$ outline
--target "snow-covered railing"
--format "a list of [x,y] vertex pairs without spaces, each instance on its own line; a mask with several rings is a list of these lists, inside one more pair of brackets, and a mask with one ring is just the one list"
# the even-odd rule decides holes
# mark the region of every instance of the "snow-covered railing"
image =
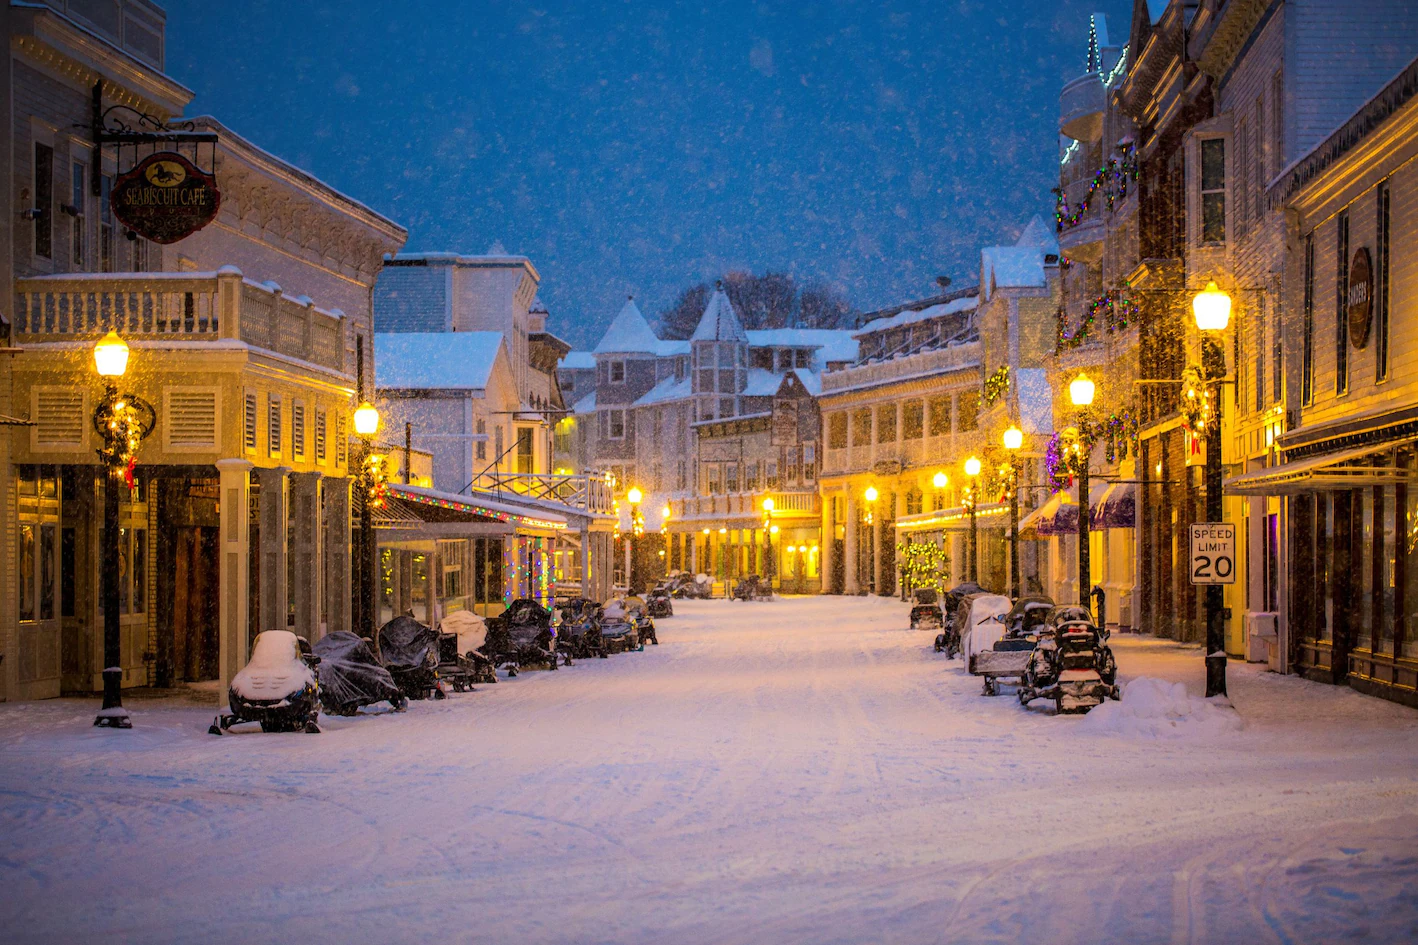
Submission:
[[613,509],[612,485],[601,476],[582,474],[540,474],[510,473],[489,470],[476,477],[471,485],[474,490],[496,494],[507,493],[539,500],[555,502],[594,513],[610,513]]
[[678,521],[732,517],[761,519],[763,515],[763,500],[768,497],[774,500],[774,516],[787,515],[817,514],[820,508],[818,494],[814,491],[775,491],[765,492],[725,494],[692,497],[670,501],[672,519]]
[[167,340],[196,341],[235,340],[344,373],[345,316],[340,311],[320,309],[309,298],[286,296],[277,284],[249,281],[233,266],[213,272],[107,273],[75,273],[16,279],[15,338],[17,344],[96,339],[113,329],[129,340]]
[[977,341],[950,347],[924,351],[881,362],[854,366],[822,375],[823,394],[872,386],[922,376],[932,376],[954,371],[980,367],[981,348]]
[[955,456],[956,444],[953,434],[936,436],[927,436],[880,444],[865,444],[844,448],[826,449],[823,453],[823,474],[837,474],[869,470],[881,463],[899,463],[902,468],[937,465],[940,457]]

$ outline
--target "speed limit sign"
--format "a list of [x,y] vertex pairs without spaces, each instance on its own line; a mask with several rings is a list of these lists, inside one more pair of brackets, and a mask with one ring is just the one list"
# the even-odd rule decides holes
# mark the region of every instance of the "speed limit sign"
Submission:
[[1232,523],[1195,523],[1190,526],[1191,581],[1194,585],[1235,584],[1235,556],[1236,552],[1235,527]]

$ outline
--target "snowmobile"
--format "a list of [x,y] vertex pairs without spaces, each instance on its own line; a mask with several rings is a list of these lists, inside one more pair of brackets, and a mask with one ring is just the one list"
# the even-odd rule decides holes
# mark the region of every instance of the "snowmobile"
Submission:
[[557,670],[556,637],[551,623],[552,613],[532,599],[520,598],[513,601],[502,614],[487,620],[487,639],[480,651],[497,667],[509,666],[509,676],[515,676],[524,668],[531,666],[545,666],[551,670]]
[[975,658],[981,652],[995,650],[995,644],[1003,639],[1005,634],[1005,618],[1012,606],[1008,597],[992,594],[970,595],[961,606],[962,615],[956,622],[963,627],[960,642],[960,650],[968,672],[978,674]]
[[472,691],[473,684],[493,684],[497,682],[495,668],[490,660],[478,650],[486,641],[487,626],[484,618],[468,610],[459,610],[442,619],[440,626],[438,671],[440,679],[448,680],[455,692]]
[[708,599],[712,593],[712,581],[706,574],[690,575],[685,572],[676,577],[675,582],[671,587],[671,597],[685,599]]
[[626,598],[627,615],[629,620],[635,627],[641,650],[646,642],[658,646],[658,641],[655,627],[647,602],[637,596],[633,595]]
[[1041,595],[1027,595],[1017,598],[1005,619],[1006,638],[1016,639],[1030,636],[1042,625],[1046,622],[1049,614],[1055,607],[1054,601],[1049,597]]
[[670,592],[666,584],[660,583],[650,591],[646,599],[648,615],[653,618],[673,616],[673,609]]
[[1107,631],[1094,626],[1086,611],[1077,607],[1056,608],[1051,615],[1054,619],[1040,628],[1038,644],[1032,652],[1018,694],[1021,705],[1026,706],[1036,698],[1054,699],[1056,713],[1085,712],[1109,698],[1120,699],[1120,693],[1116,681],[1116,663],[1106,642]]
[[321,706],[319,681],[315,671],[321,660],[312,650],[308,642],[288,630],[272,630],[257,634],[248,664],[232,678],[229,689],[229,712],[218,714],[208,732],[217,736],[238,722],[259,722],[262,732],[293,732],[320,733],[317,721]]
[[613,598],[602,607],[600,629],[607,654],[626,652],[639,648],[640,642],[637,625],[632,621],[629,608],[623,598]]
[[601,605],[587,598],[577,597],[559,603],[556,636],[558,650],[563,650],[570,656],[583,659],[595,657],[606,658],[607,654],[601,632]]
[[328,714],[353,717],[360,707],[386,701],[396,710],[405,709],[408,700],[391,675],[378,661],[369,645],[364,639],[349,631],[338,631],[328,634],[314,644],[313,650],[319,661],[317,672],[323,709]]
[[445,698],[445,694],[439,683],[437,668],[439,660],[438,632],[408,615],[402,615],[389,621],[378,630],[376,638],[376,650],[382,663],[406,697],[417,700]]
[[915,630],[943,630],[945,625],[944,612],[940,602],[940,594],[936,588],[918,588],[913,591],[913,604],[910,614],[910,629]]
[[748,574],[737,581],[733,589],[731,599],[746,601],[762,601],[771,600],[773,596],[771,583],[754,574]]
[[937,636],[935,643],[935,652],[945,652],[948,658],[953,658],[960,650],[960,641],[964,626],[963,621],[958,620],[958,612],[963,601],[970,595],[985,593],[984,589],[974,582],[965,582],[953,588],[945,594],[943,603],[944,625],[942,632]]

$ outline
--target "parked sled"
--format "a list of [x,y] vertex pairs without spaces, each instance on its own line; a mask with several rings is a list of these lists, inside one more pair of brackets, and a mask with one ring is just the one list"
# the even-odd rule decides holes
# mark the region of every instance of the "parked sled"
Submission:
[[601,631],[602,605],[582,596],[558,602],[556,634],[557,649],[571,657],[587,659],[595,657],[605,658],[607,654]]
[[394,710],[401,710],[407,706],[407,698],[387,670],[379,662],[366,640],[349,631],[336,631],[326,635],[314,644],[313,651],[319,659],[317,674],[323,711],[330,715],[353,716],[363,706],[387,701]]
[[1119,699],[1120,693],[1116,683],[1116,663],[1106,641],[1108,635],[1106,630],[1093,625],[1086,610],[1078,607],[1055,608],[1050,622],[1040,629],[1039,642],[1033,651],[1018,694],[1021,705],[1026,706],[1035,699],[1044,698],[1054,700],[1056,714],[1086,712],[1108,698]]
[[975,673],[974,657],[980,652],[993,650],[994,644],[1003,638],[1005,630],[1004,620],[1011,607],[1010,599],[1002,595],[982,594],[969,597],[965,616],[961,638],[961,653],[969,672]]
[[272,630],[257,634],[248,664],[232,678],[229,689],[229,711],[218,715],[209,729],[210,734],[220,735],[234,724],[245,722],[258,722],[263,732],[294,732],[319,733],[320,687],[316,671],[320,658],[314,654],[308,642],[288,630]]
[[612,654],[631,651],[639,648],[640,642],[637,624],[631,618],[630,610],[624,598],[611,598],[602,607],[600,628],[606,652]]
[[737,581],[733,589],[731,599],[745,601],[766,601],[773,599],[772,583],[755,574],[747,574]]
[[913,591],[913,604],[910,614],[910,629],[915,630],[944,630],[945,621],[940,592],[935,588],[918,588]]
[[501,615],[487,620],[487,639],[481,651],[496,667],[508,666],[510,676],[516,676],[522,669],[534,666],[544,666],[552,671],[557,669],[556,639],[552,626],[552,613],[532,599],[522,598],[513,601]]
[[438,674],[440,679],[448,682],[456,692],[471,691],[475,684],[492,684],[498,681],[493,663],[480,650],[486,641],[487,627],[485,618],[467,610],[453,612],[441,620],[440,626]]
[[658,640],[654,622],[649,610],[649,604],[637,595],[631,595],[625,598],[625,604],[628,618],[635,628],[637,638],[641,647],[645,644],[658,645]]
[[942,631],[937,637],[935,643],[935,652],[944,652],[948,658],[952,658],[960,652],[960,641],[964,626],[962,621],[958,620],[958,613],[961,605],[967,597],[987,592],[974,582],[964,582],[945,593],[942,607],[944,624]]
[[446,696],[438,684],[439,636],[437,631],[407,615],[401,615],[389,621],[378,630],[376,638],[376,650],[381,662],[408,699],[420,700],[431,698],[441,699]]
[[646,599],[647,613],[652,618],[673,617],[673,607],[670,593],[666,584],[662,582],[654,587],[649,593]]
[[1015,601],[1004,621],[1007,637],[1015,638],[1033,635],[1047,620],[1049,615],[1056,606],[1052,598],[1042,595],[1025,595]]

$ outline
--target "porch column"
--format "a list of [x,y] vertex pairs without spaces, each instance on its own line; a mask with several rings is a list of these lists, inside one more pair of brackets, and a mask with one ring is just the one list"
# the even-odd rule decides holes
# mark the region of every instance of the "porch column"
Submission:
[[321,572],[323,536],[320,496],[322,474],[317,472],[291,474],[291,513],[293,529],[294,583],[295,633],[314,643],[324,635],[322,621],[323,581]]
[[849,484],[846,499],[846,513],[844,549],[844,578],[845,592],[851,596],[860,592],[858,537],[859,512],[855,494]]
[[220,500],[219,573],[219,673],[218,706],[226,706],[230,681],[248,660],[249,528],[248,519],[250,462],[242,459],[223,459],[218,461]]
[[700,573],[699,562],[699,541],[697,532],[691,532],[686,535],[687,540],[686,542],[689,552],[687,570],[693,575]]
[[886,569],[885,552],[887,545],[885,534],[885,520],[881,510],[885,507],[886,501],[881,501],[874,515],[871,530],[871,539],[873,543],[873,568],[874,594],[883,595],[887,585],[885,579]]
[[[425,593],[425,616],[424,623],[436,629],[438,625],[439,610],[437,601],[442,589],[442,555],[436,551],[425,556],[426,566]],[[412,598],[409,605],[412,606]]]
[[821,530],[819,544],[819,567],[820,593],[829,593],[833,592],[832,581],[833,554],[835,534],[833,516],[833,508],[835,504],[835,495],[824,493],[821,498]]
[[284,466],[270,469],[257,469],[254,474],[259,485],[259,569],[258,632],[273,629],[287,629],[288,618],[287,555],[287,475],[290,470]]
[[579,554],[581,565],[581,597],[592,600],[590,568],[590,533],[588,524],[582,524],[580,531],[580,549]]
[[328,478],[323,482],[325,542],[325,579],[324,583],[326,626],[328,632],[339,630],[356,631],[352,615],[353,591],[351,584],[351,480],[347,478]]

